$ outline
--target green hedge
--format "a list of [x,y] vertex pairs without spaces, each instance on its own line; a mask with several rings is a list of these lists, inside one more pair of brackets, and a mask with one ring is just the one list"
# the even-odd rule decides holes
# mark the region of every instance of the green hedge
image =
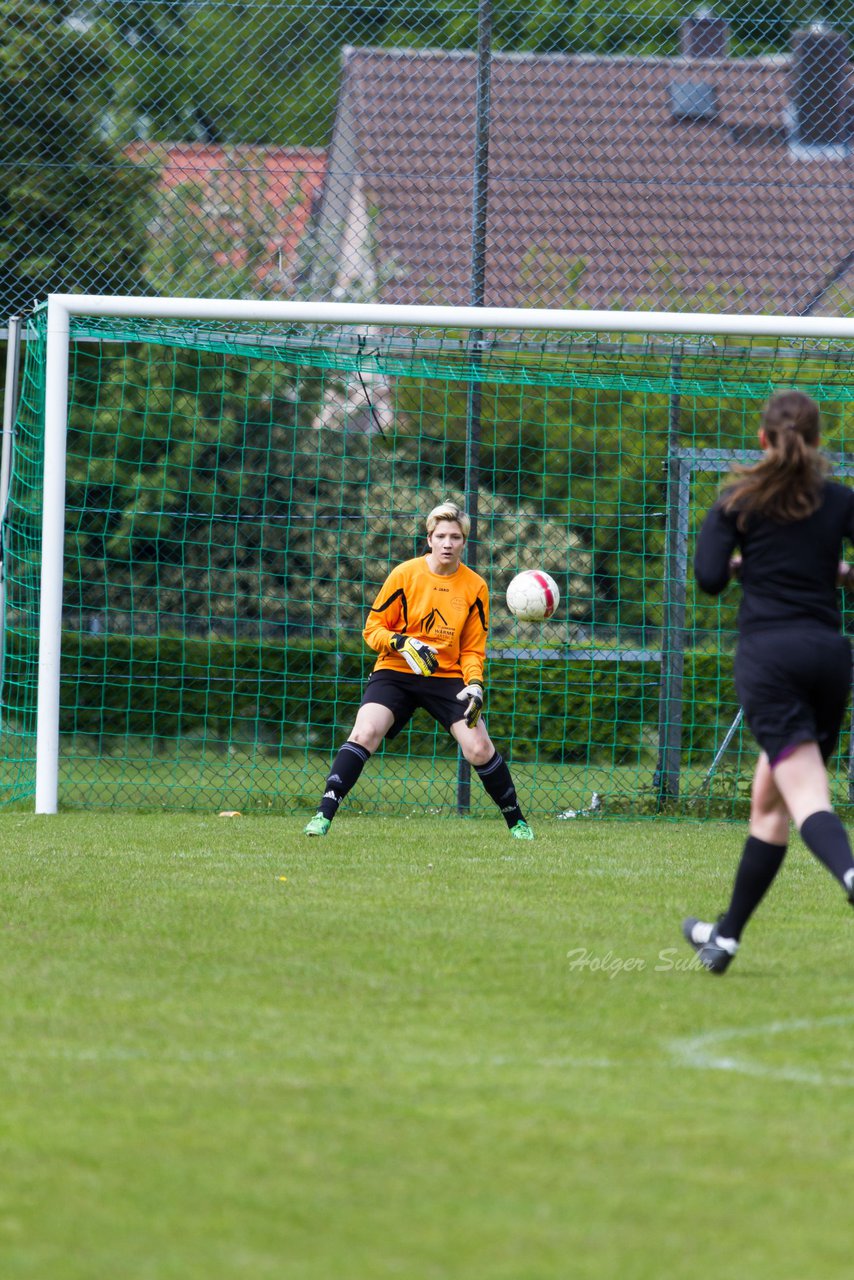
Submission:
[[[361,645],[346,647],[301,638],[278,644],[195,639],[180,636],[134,637],[66,632],[63,637],[61,731],[101,736],[204,737],[216,740],[251,738],[288,746],[308,741],[319,750],[330,750],[351,726],[373,658]],[[568,660],[549,662],[493,660],[487,669],[487,706],[491,736],[517,760],[586,761],[626,762],[657,746],[660,681],[659,667],[653,663]],[[685,657],[683,735],[686,763],[695,751],[708,756],[736,712],[728,655],[688,652]],[[412,752],[431,752],[446,741],[426,717],[416,717],[407,745]]]
[[276,726],[309,722],[321,730],[333,722],[336,703],[349,688],[354,697],[362,684],[366,664],[361,655],[340,653],[329,643],[276,645],[187,638],[182,636],[138,637],[65,633],[63,640],[61,695],[61,732],[176,738],[200,733],[224,740],[234,735],[235,727],[257,724]]

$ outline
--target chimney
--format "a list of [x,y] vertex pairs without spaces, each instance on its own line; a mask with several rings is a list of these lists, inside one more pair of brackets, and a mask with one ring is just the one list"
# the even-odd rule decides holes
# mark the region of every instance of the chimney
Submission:
[[727,20],[720,17],[710,7],[702,6],[691,15],[685,18],[680,25],[680,44],[682,56],[689,58],[724,58],[728,56],[729,33],[729,24]]
[[793,35],[793,93],[797,119],[797,136],[799,145],[815,147],[841,146],[848,141],[848,101],[849,61],[847,36],[819,20]]

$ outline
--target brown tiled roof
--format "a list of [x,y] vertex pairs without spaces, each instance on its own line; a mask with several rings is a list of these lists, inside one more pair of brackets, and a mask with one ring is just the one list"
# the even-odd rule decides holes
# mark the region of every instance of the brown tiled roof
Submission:
[[[792,147],[788,137],[793,71],[788,58],[714,59],[498,55],[492,63],[486,283],[486,304],[577,305],[813,313],[842,305],[832,282],[844,274],[854,247],[854,160]],[[379,261],[392,276],[382,287],[384,301],[469,302],[476,76],[475,55],[352,48],[345,50],[341,93],[323,196],[322,217],[328,237],[342,227],[355,178],[363,183],[366,205],[375,207],[373,234]],[[717,108],[714,120],[674,119],[671,85],[707,85]],[[565,281],[580,270],[576,291]]]

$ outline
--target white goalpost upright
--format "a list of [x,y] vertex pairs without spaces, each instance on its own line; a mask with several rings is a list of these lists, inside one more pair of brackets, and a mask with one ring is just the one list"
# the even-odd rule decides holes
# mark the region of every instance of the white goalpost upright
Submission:
[[60,722],[60,663],[63,599],[63,561],[66,515],[66,441],[68,426],[69,348],[74,317],[211,322],[262,325],[271,322],[371,328],[380,326],[487,332],[506,330],[530,332],[672,335],[696,338],[726,336],[751,338],[840,339],[854,345],[854,320],[842,318],[728,315],[637,312],[464,307],[313,302],[279,302],[54,294],[47,301],[46,387],[38,667],[35,811],[40,814],[56,813],[58,801]]

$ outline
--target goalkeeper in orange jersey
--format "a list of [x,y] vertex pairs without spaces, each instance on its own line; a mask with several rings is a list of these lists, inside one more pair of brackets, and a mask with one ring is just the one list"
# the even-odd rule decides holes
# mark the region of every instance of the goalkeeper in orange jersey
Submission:
[[499,808],[514,838],[532,840],[533,832],[522,814],[509,768],[489,737],[483,718],[483,676],[489,615],[489,595],[485,580],[460,561],[470,529],[470,517],[451,501],[436,506],[426,518],[428,553],[399,565],[391,571],[372,604],[363,634],[367,644],[379,654],[366,686],[351,735],[335,755],[318,811],[304,829],[307,836],[325,836],[342,800],[356,783],[367,761],[386,738],[392,739],[405,727],[417,709],[423,708],[454,736],[466,760],[474,767],[491,799]]

